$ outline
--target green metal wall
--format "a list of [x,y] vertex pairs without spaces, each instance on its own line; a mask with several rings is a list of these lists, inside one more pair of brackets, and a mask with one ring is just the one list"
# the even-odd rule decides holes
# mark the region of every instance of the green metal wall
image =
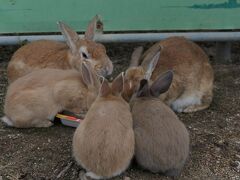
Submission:
[[105,31],[123,31],[146,30],[181,30],[228,29],[240,29],[240,0],[0,0],[0,33],[44,32],[55,32],[59,31],[55,22],[61,19],[79,31],[84,31],[87,23],[94,15],[99,14],[103,19]]

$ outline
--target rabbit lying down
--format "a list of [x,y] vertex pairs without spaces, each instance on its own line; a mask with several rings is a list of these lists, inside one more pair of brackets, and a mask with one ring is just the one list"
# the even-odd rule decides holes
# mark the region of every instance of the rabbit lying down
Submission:
[[136,48],[132,55],[130,66],[126,72],[126,80],[129,84],[122,95],[128,102],[138,87],[141,79],[145,78],[151,81],[155,81],[158,76],[169,69],[174,71],[173,81],[168,91],[160,95],[159,98],[172,108],[175,112],[183,112],[188,113],[202,110],[208,108],[212,102],[213,92],[212,93],[213,87],[214,74],[207,55],[198,45],[182,37],[171,37],[157,43],[151,47],[142,55],[143,49],[142,47]]
[[80,113],[83,111],[87,111],[97,96],[100,85],[96,74],[92,69],[90,64],[85,61],[82,65],[81,70],[82,74],[75,70],[46,69],[35,71],[20,78],[13,82],[9,87],[6,95],[4,109],[5,116],[1,120],[10,126],[13,126],[18,128],[41,127],[48,127],[52,125],[51,119],[53,119],[57,113],[63,110],[67,110],[76,113]]
[[7,69],[7,73],[8,79],[10,83],[23,76],[31,72],[36,70],[45,68],[66,69],[75,69],[81,72],[81,65],[82,61],[88,61],[97,73],[102,76],[110,75],[113,70],[113,65],[106,53],[105,47],[101,44],[94,41],[94,37],[96,30],[96,25],[99,18],[98,16],[95,16],[89,24],[85,33],[85,38],[79,38],[78,34],[72,29],[68,26],[62,22],[59,22],[59,27],[67,43],[49,40],[40,40],[29,43],[23,46],[16,51],[12,57],[10,61]]

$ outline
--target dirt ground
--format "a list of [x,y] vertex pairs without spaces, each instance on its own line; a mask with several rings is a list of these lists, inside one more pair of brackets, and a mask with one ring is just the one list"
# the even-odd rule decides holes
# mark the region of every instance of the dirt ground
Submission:
[[[217,60],[214,59],[215,53],[215,48],[214,43],[202,43],[201,46],[205,49],[209,56],[215,71],[215,77],[214,98],[211,107],[203,111],[190,114],[177,114],[186,125],[190,133],[191,143],[191,149],[190,156],[180,177],[175,179],[188,180],[202,179],[217,180],[228,179],[235,180],[240,179],[240,43],[233,44],[232,54],[233,64],[224,65],[222,64],[217,64]],[[0,180],[10,179],[11,180],[24,179],[28,180],[35,179],[63,179],[67,180],[76,179],[80,179],[83,171],[76,163],[72,157],[71,149],[72,137],[75,129],[57,123],[52,127],[48,128],[22,129],[9,128],[0,122]],[[114,62],[115,67],[114,76],[121,71],[125,70],[133,48],[140,44],[128,44],[105,44],[108,50],[108,54]],[[9,60],[13,52],[20,46],[0,46],[0,116],[3,116],[3,110],[4,98],[7,86],[6,69]],[[147,180],[154,179],[171,179],[158,174],[153,174],[142,170],[133,162],[130,168],[120,176],[115,178],[116,180],[121,179]],[[152,44],[141,44],[147,47]]]

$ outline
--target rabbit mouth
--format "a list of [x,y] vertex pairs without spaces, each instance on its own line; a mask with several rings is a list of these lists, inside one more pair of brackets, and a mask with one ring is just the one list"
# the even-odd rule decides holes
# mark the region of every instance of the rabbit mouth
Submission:
[[113,65],[111,61],[109,60],[110,61],[108,65],[109,66],[106,66],[107,75],[111,75],[113,71]]
[[100,76],[107,77],[105,76],[109,75],[109,72],[105,69],[100,69],[98,70],[97,71],[97,75]]

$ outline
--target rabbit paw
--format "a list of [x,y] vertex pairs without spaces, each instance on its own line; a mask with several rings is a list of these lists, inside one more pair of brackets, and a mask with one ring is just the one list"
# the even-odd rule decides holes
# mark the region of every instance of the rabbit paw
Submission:
[[89,177],[93,179],[102,179],[103,177],[97,175],[92,172],[88,172],[85,174],[88,178]]
[[36,124],[35,127],[41,127],[39,128],[44,127],[49,127],[53,125],[53,123],[51,121],[47,120],[43,121],[42,121]]
[[205,105],[202,104],[198,105],[192,105],[187,107],[182,111],[185,113],[190,113],[202,110],[206,109],[209,105]]
[[164,173],[166,176],[170,176],[175,177],[179,176],[181,172],[181,169],[172,169],[170,170],[169,170]]

